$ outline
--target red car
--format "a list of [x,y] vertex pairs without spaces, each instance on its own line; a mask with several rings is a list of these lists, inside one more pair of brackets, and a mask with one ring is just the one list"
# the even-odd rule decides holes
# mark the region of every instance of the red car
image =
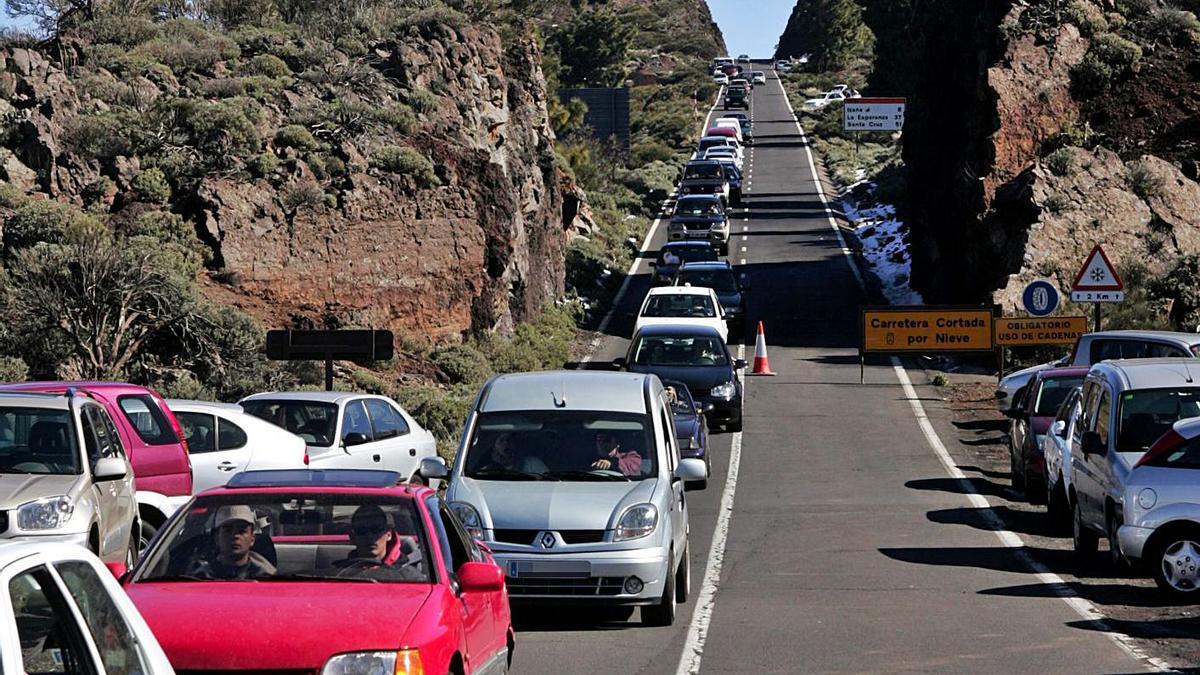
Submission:
[[179,673],[235,671],[341,674],[362,673],[505,673],[515,645],[504,576],[488,550],[473,540],[433,489],[402,483],[400,473],[372,470],[251,470],[237,475],[226,486],[203,492],[179,510],[125,581],[125,588]]
[[192,471],[187,447],[178,421],[161,396],[152,389],[127,383],[88,381],[44,381],[0,386],[0,391],[23,391],[62,393],[72,387],[86,390],[107,409],[116,426],[134,472],[142,550],[172,513],[190,497],[192,492]]
[[1010,418],[1009,443],[1012,488],[1022,491],[1031,503],[1041,503],[1046,498],[1045,473],[1045,458],[1042,452],[1042,441],[1054,420],[1060,406],[1070,392],[1081,385],[1088,372],[1088,367],[1067,367],[1042,370],[1036,373],[1029,385],[1017,394],[1016,405],[1004,413]]

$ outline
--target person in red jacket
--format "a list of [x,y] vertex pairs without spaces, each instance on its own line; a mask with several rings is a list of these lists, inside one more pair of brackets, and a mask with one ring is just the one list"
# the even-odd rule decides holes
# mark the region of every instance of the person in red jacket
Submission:
[[373,504],[365,504],[357,508],[351,519],[350,541],[355,547],[345,559],[335,562],[334,566],[339,569],[338,576],[366,576],[383,580],[406,581],[421,581],[425,580],[419,547],[410,542],[408,546],[404,546],[404,538],[391,526],[389,517],[380,506]]

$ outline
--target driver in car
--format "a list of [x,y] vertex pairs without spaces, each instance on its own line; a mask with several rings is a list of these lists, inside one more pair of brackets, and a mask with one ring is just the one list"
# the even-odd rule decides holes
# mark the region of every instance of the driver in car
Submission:
[[636,476],[641,474],[642,456],[635,451],[622,452],[619,441],[614,434],[600,430],[595,437],[596,452],[598,457],[591,465],[592,469],[611,470],[618,471],[626,476]]
[[217,554],[210,559],[197,559],[186,574],[202,579],[223,580],[242,580],[269,577],[276,573],[276,567],[259,553],[252,550],[256,535],[256,517],[253,509],[245,505],[226,505],[218,508],[215,519],[214,537],[217,545]]
[[388,516],[379,505],[365,504],[357,508],[351,519],[350,541],[355,547],[345,559],[335,562],[333,566],[339,569],[338,576],[351,576],[358,575],[397,581],[422,581],[425,577],[418,567],[421,562],[420,549],[409,539],[406,545],[405,539],[390,524]]

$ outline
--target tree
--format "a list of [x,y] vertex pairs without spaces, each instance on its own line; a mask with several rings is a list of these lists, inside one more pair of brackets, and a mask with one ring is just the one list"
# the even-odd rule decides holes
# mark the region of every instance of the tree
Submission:
[[873,68],[868,84],[873,95],[906,96],[911,93],[913,86],[913,72],[915,60],[910,28],[912,12],[912,0],[863,0],[863,20],[875,36]]
[[838,70],[851,64],[855,59],[869,57],[874,39],[870,30],[863,21],[861,7],[853,0],[799,0],[794,8],[781,39],[774,58],[783,59],[810,53],[810,63],[820,71]]
[[590,8],[576,14],[568,23],[550,35],[549,45],[555,50],[560,61],[560,78],[562,85],[569,87],[587,86],[596,87],[616,86],[624,79],[629,50],[633,42],[635,28],[622,22],[612,10]]
[[65,29],[77,24],[80,20],[89,21],[94,18],[97,5],[96,0],[4,0],[6,13],[13,18],[32,18],[43,36],[56,36]]

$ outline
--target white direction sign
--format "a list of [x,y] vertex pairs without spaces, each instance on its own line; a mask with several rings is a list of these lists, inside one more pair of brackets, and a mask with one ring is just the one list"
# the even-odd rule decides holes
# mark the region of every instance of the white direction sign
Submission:
[[845,100],[843,106],[843,131],[895,131],[903,129],[906,103],[906,98],[855,98]]
[[1125,301],[1125,291],[1072,291],[1071,296],[1072,301],[1083,303],[1116,303]]

